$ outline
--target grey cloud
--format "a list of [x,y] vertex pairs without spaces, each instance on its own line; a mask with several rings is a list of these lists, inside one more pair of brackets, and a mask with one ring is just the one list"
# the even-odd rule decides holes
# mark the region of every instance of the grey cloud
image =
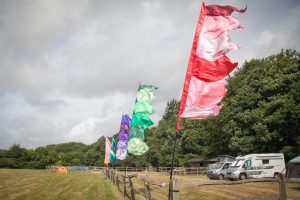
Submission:
[[38,108],[41,111],[47,112],[51,112],[56,110],[62,107],[67,106],[67,104],[64,100],[52,98],[46,99],[48,98],[32,97],[27,97],[26,102],[33,106]]
[[[0,1],[0,126],[1,148],[14,140],[30,147],[69,140],[64,136],[78,125],[93,117],[100,120],[94,125],[100,134],[112,134],[118,131],[120,116],[123,111],[131,114],[138,83],[157,85],[159,88],[154,106],[157,111],[152,117],[157,122],[163,114],[167,101],[173,98],[179,99],[180,97],[201,3],[200,1],[192,0],[183,1],[159,0],[100,1],[96,0],[80,1],[65,0],[41,1]],[[298,34],[300,30],[299,18],[300,2],[291,0],[285,1],[256,1],[236,0],[229,3],[242,9],[246,4],[248,8],[245,14],[234,13],[246,29],[232,32],[232,40],[242,46],[241,50],[230,53],[229,57],[234,61],[239,61],[240,65],[246,60],[256,57],[263,57],[278,52],[283,48],[291,48],[300,50]],[[206,4],[229,4],[227,1],[206,1]]]
[[20,116],[13,119],[6,124],[6,126],[1,127],[0,131],[1,143],[0,141],[1,148],[7,148],[13,144],[16,143],[26,147],[35,147],[48,144],[65,142],[67,140],[61,132],[62,130],[58,130],[56,126],[52,122],[48,120],[44,120],[33,117],[25,116]]

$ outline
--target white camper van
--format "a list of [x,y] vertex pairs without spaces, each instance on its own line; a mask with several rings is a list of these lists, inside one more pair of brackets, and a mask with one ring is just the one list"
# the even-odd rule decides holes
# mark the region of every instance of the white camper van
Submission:
[[241,179],[241,180],[249,178],[258,178],[273,177],[277,177],[279,172],[280,173],[285,173],[285,166],[284,155],[281,153],[271,153],[267,154],[251,154],[243,156],[240,156],[236,157],[235,161],[230,165],[226,172],[226,178],[233,180],[234,179]]
[[207,173],[207,177],[211,179],[216,179],[223,180],[226,174],[226,169],[233,163],[231,162],[218,162],[220,163],[216,163],[209,165]]

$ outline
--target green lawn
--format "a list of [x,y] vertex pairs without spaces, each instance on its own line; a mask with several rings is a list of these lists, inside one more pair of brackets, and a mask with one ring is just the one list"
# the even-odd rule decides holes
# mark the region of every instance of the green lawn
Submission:
[[59,200],[80,199],[95,200],[93,199],[102,200],[113,200],[122,198],[114,185],[112,185],[112,182],[104,178],[103,174],[81,173],[58,174],[43,170],[30,170],[0,169],[0,200],[16,199],[25,200],[25,199],[36,200],[53,200],[51,199]]

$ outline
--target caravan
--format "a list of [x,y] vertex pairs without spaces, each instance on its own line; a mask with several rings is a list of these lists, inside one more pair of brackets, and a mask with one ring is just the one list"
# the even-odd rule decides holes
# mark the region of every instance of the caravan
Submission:
[[235,160],[229,167],[226,171],[226,178],[233,180],[236,179],[241,179],[241,180],[249,178],[258,178],[273,177],[277,177],[279,172],[280,173],[285,173],[285,166],[284,155],[281,153],[271,153],[267,154],[251,154],[243,156],[238,156]]

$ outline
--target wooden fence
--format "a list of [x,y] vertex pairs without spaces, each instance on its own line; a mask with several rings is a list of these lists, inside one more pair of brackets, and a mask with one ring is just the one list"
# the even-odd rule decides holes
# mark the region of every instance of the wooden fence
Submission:
[[[151,167],[114,167],[114,169],[120,172],[128,173],[149,172],[156,172],[169,174],[171,169],[170,167],[153,167],[149,166]],[[173,173],[177,175],[203,175],[207,174],[207,167],[190,168],[180,167],[176,167],[174,168],[173,169]],[[82,166],[63,166],[67,168],[69,172],[100,172],[107,167]],[[46,169],[52,171],[56,171],[60,166],[55,166],[51,165],[53,166],[46,166]]]
[[[135,200],[137,194],[142,195],[147,200],[153,200],[157,199],[153,197],[151,191],[152,187],[156,186],[163,187],[167,184],[164,183],[155,181],[147,178],[143,176],[138,176],[138,174],[136,173],[126,173],[126,174],[115,169],[112,169],[104,168],[103,171],[107,179],[111,180],[114,185],[123,193],[124,198],[127,197],[131,200]],[[144,187],[142,190],[138,189],[134,186],[133,181],[134,178],[137,179],[142,182]],[[175,178],[172,185],[174,192],[178,186],[178,183]],[[179,200],[179,194],[175,194],[173,195],[172,196],[172,200]]]
[[[115,167],[116,170],[122,172],[137,172],[135,173],[141,172],[145,172],[145,171],[149,172],[153,172],[168,173],[171,171],[171,167]],[[207,174],[207,167],[190,168],[182,167],[176,167],[174,168],[173,169],[173,173],[179,175],[203,175]]]
[[[258,182],[278,182],[279,200],[287,200],[286,191],[286,182],[293,183],[300,183],[300,179],[285,179],[283,175],[284,174],[280,174],[278,179],[271,178],[257,179],[249,179],[237,181],[229,181],[221,180],[217,181],[193,182],[188,183],[179,185],[179,184],[176,178],[173,178],[172,183],[165,183],[157,181],[150,179],[146,176],[138,175],[138,173],[132,173],[133,169],[130,173],[126,173],[113,169],[103,168],[103,172],[107,178],[111,180],[123,194],[125,198],[126,197],[132,200],[136,200],[136,194],[140,194],[147,200],[155,200],[156,198],[152,196],[151,192],[155,186],[162,187],[169,186],[171,200],[179,200],[180,189],[190,187],[200,186],[207,185],[225,185],[240,184]],[[137,188],[133,183],[133,179],[137,179],[143,183],[144,187],[142,190]]]

